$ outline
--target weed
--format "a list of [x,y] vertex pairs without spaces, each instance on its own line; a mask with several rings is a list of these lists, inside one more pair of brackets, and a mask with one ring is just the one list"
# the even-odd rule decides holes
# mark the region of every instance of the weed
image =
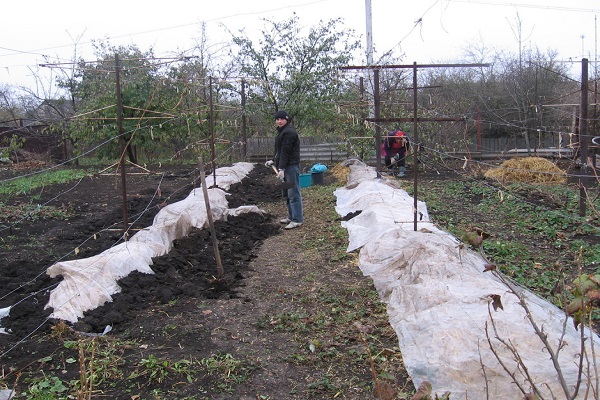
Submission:
[[174,324],[166,324],[162,329],[163,333],[168,336],[171,333],[177,330],[178,328],[178,326]]
[[319,277],[319,275],[317,272],[314,272],[307,274],[303,277],[303,281],[308,282],[314,282],[318,281]]
[[55,325],[51,327],[51,333],[50,337],[55,339],[64,340],[72,333],[72,329],[69,327],[65,321],[59,320]]
[[218,390],[228,392],[233,391],[233,385],[245,382],[249,379],[250,368],[230,354],[217,354],[210,357],[199,360],[199,364],[206,370],[208,374],[215,377],[215,384]]
[[95,356],[92,360],[91,369],[93,372],[93,378],[96,384],[109,383],[123,378],[123,373],[121,369],[126,363],[123,354],[125,350],[131,346],[134,342],[119,340],[98,338],[94,341],[84,341],[85,350],[89,353],[95,352]]
[[320,380],[316,382],[311,383],[308,385],[310,390],[313,392],[326,391],[334,391],[337,389],[335,385],[333,385],[329,379],[330,378],[325,377]]
[[573,239],[569,244],[569,249],[573,252],[577,252],[580,248],[582,253],[582,258],[584,261],[584,265],[588,267],[587,269],[596,269],[600,266],[600,244],[590,244],[580,239]]
[[171,362],[167,360],[159,360],[151,354],[148,358],[142,359],[138,364],[140,371],[137,376],[148,376],[148,382],[152,382],[154,381],[160,383],[168,376],[171,365]]
[[46,400],[63,399],[69,390],[68,386],[63,383],[58,377],[44,374],[42,377],[31,380],[28,390],[27,398],[31,400]]
[[37,204],[21,204],[13,206],[0,203],[0,221],[8,223],[21,220],[34,221],[42,219],[67,220],[75,215],[74,211],[70,207],[65,205],[57,206],[44,206]]

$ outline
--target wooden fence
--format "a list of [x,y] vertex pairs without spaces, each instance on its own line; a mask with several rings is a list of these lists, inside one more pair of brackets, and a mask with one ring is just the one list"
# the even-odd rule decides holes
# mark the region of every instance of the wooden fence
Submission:
[[[349,158],[349,154],[344,143],[320,143],[313,138],[307,138],[301,137],[300,158],[304,167],[317,163],[321,163],[331,165]],[[273,157],[274,147],[274,138],[253,138],[248,140],[247,149],[247,160],[250,162],[265,162]]]
[[[447,151],[453,156],[477,159],[504,157],[538,156],[543,157],[572,157],[574,153],[573,146],[569,139],[559,142],[559,136],[552,137],[545,140],[529,140],[530,149],[527,149],[526,144],[523,138],[483,138],[480,151],[473,143],[468,150]],[[349,143],[341,141],[330,143],[321,143],[313,138],[301,137],[301,152],[300,156],[303,169],[310,168],[313,164],[320,163],[330,166],[351,157],[358,157],[352,153]],[[247,147],[247,161],[252,162],[265,162],[273,157],[273,137],[269,138],[255,138],[249,139]],[[370,164],[376,162],[373,150],[365,161]]]

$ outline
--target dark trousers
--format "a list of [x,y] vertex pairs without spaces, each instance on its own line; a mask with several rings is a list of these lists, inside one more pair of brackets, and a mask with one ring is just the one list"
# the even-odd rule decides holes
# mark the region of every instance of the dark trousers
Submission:
[[385,166],[389,169],[397,169],[400,167],[405,167],[406,158],[406,154],[405,152],[402,152],[398,153],[400,157],[392,166],[392,164],[394,157],[392,156],[385,156]]

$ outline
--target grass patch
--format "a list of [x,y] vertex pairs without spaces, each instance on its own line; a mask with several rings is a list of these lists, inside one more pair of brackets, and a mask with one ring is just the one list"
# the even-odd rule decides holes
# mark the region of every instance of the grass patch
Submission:
[[304,201],[306,205],[305,208],[311,207],[311,213],[319,212],[319,229],[312,230],[310,235],[307,235],[301,245],[304,250],[314,250],[320,252],[327,252],[327,259],[331,262],[337,262],[349,259],[353,256],[347,253],[346,249],[348,241],[348,232],[341,225],[339,216],[335,210],[335,198],[332,192],[337,188],[337,184],[331,185],[318,185],[307,188],[303,192]]
[[159,359],[152,355],[150,355],[138,362],[138,371],[129,376],[129,379],[134,379],[140,377],[146,378],[149,383],[161,383],[168,378],[173,379],[177,379],[184,376],[188,382],[193,382],[194,376],[197,372],[192,361],[186,360],[172,361],[168,359]]
[[90,174],[88,172],[81,170],[76,170],[62,169],[60,170],[50,170],[37,174],[0,182],[0,195],[10,196],[17,195],[24,195],[29,194],[36,190],[48,185],[68,182],[74,180],[80,179]]
[[231,392],[235,385],[245,382],[250,378],[250,374],[253,368],[245,364],[245,362],[236,358],[232,355],[227,353],[222,353],[220,354],[216,354],[210,357],[201,359],[198,363],[206,373],[214,378],[216,389],[222,392]]
[[[566,185],[513,183],[508,185],[493,184],[486,180],[445,180],[420,181],[419,200],[426,201],[431,219],[441,228],[458,237],[468,228],[476,225],[492,235],[483,242],[483,250],[487,258],[499,266],[501,270],[521,284],[543,296],[552,298],[553,289],[564,280],[568,283],[575,279],[580,263],[584,265],[584,270],[597,270],[600,258],[599,229],[596,221],[599,217],[593,214],[600,204],[597,197],[587,206],[592,216],[579,217],[579,192],[577,188]],[[581,261],[577,256],[579,249],[583,249]]]

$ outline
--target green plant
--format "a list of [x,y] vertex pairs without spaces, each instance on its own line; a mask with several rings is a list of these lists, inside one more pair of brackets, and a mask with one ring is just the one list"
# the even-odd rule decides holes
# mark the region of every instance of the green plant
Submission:
[[93,378],[96,385],[100,384],[113,382],[124,377],[121,368],[127,363],[123,357],[123,352],[135,343],[128,341],[99,338],[95,341],[87,341],[83,343],[87,352],[91,354],[92,352],[96,355],[91,359],[91,364],[90,368],[93,373]]
[[574,252],[581,250],[582,262],[584,266],[589,266],[593,270],[597,270],[600,266],[600,244],[591,244],[579,239],[574,239],[569,244],[569,249]]
[[166,335],[168,335],[178,329],[178,326],[174,324],[166,324],[162,329],[163,333]]
[[36,189],[41,188],[47,185],[59,183],[63,183],[82,178],[90,174],[88,172],[80,170],[71,170],[63,169],[61,170],[51,170],[34,175],[18,178],[17,179],[0,182],[0,195],[9,195],[27,194]]
[[188,382],[193,382],[193,375],[195,374],[194,363],[188,360],[171,361],[166,359],[161,360],[150,354],[148,357],[138,362],[138,367],[136,372],[129,376],[129,379],[140,377],[147,377],[149,383],[154,382],[161,383],[170,376],[185,376]]
[[9,138],[5,136],[0,144],[3,145],[1,149],[0,157],[5,158],[9,158],[11,154],[14,154],[18,162],[18,150],[22,148],[25,143],[26,139],[15,134],[14,134]]
[[309,384],[309,389],[314,392],[324,391],[328,391],[337,390],[336,386],[332,384],[329,378],[324,377],[320,380]]
[[63,383],[58,377],[44,374],[42,377],[33,379],[30,384],[28,389],[27,398],[31,400],[45,400],[64,399],[69,390],[68,386]]
[[138,376],[147,376],[150,383],[154,381],[160,383],[167,377],[171,368],[171,362],[168,360],[160,360],[153,356],[154,355],[150,355],[146,358],[141,360],[138,364],[140,371]]
[[[598,313],[600,302],[600,274],[590,274],[582,273],[582,267],[580,264],[580,274],[573,282],[571,293],[573,297],[570,302],[566,305],[566,312],[573,317],[576,326],[588,323],[588,318],[592,320],[593,315]],[[579,260],[583,259],[584,249],[582,245],[579,249]]]
[[207,373],[216,377],[216,384],[219,390],[226,391],[232,390],[232,385],[242,383],[249,379],[249,369],[241,360],[237,359],[231,354],[217,354],[210,357],[199,360],[199,364],[205,369]]

